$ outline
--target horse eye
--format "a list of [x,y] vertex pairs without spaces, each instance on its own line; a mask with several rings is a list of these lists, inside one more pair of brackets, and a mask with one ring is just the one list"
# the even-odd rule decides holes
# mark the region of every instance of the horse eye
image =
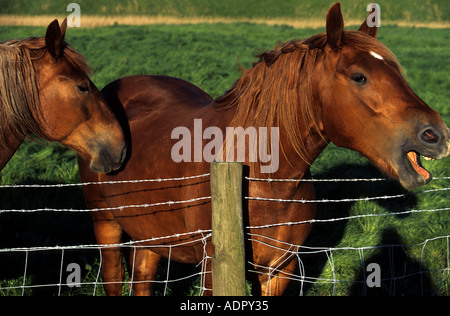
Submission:
[[367,80],[368,79],[364,76],[365,75],[360,73],[356,73],[351,76],[351,78],[352,80],[359,85],[363,85],[366,84]]
[[89,88],[87,84],[80,84],[82,85],[77,85],[78,90],[82,92],[84,92],[84,93],[89,91]]

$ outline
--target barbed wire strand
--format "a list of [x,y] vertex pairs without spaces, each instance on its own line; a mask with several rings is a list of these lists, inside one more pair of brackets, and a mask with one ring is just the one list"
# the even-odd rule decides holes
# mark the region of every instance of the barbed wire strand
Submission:
[[[58,294],[61,294],[61,286],[68,285],[63,283],[63,266],[65,250],[80,249],[98,249],[100,256],[100,265],[95,282],[84,282],[83,285],[94,285],[94,295],[99,284],[132,284],[148,282],[165,283],[164,294],[166,294],[168,283],[175,282],[200,275],[201,279],[201,294],[206,290],[204,283],[204,275],[211,272],[206,271],[206,260],[212,258],[206,255],[206,240],[211,237],[211,230],[199,230],[190,232],[177,234],[169,236],[155,237],[144,240],[132,241],[116,244],[37,247],[0,249],[0,253],[15,252],[25,252],[25,263],[22,286],[14,286],[0,287],[0,290],[21,289],[24,296],[26,288],[59,286]],[[204,253],[200,272],[174,280],[169,280],[169,270],[165,281],[135,281],[131,276],[131,281],[123,282],[100,282],[101,256],[102,249],[117,247],[138,248],[169,247],[171,252],[173,247],[190,245],[199,241],[203,243]],[[358,250],[360,261],[364,263],[364,250],[386,247],[409,247],[422,246],[421,259],[422,264],[425,248],[429,242],[445,238],[449,244],[450,235],[430,238],[419,244],[413,245],[401,245],[389,244],[359,247],[311,247],[287,243],[261,234],[249,233],[249,241],[261,243],[267,246],[283,251],[283,255],[274,262],[271,267],[263,267],[253,263],[256,270],[251,269],[250,272],[261,273],[262,268],[267,269],[269,280],[278,271],[285,261],[293,255],[309,254],[323,252],[327,254],[328,262],[332,265],[333,279],[314,278],[306,276],[304,269],[300,276],[294,275],[276,276],[282,278],[290,278],[302,282],[328,282],[334,284],[333,293],[336,293],[336,284],[340,282],[362,282],[356,281],[337,280],[334,268],[333,252],[339,250]],[[60,279],[58,284],[26,285],[29,257],[29,253],[39,251],[61,251]],[[74,184],[26,185],[17,184],[0,186],[0,188],[54,188],[75,187],[91,185],[135,184],[153,182],[179,181],[209,177],[211,173],[206,173],[201,175],[175,178],[111,181],[78,183]],[[403,198],[411,194],[419,194],[448,191],[450,188],[440,188],[402,194],[360,198],[309,200],[298,200],[257,197],[244,197],[249,200],[290,203],[336,203],[381,200]],[[424,210],[411,210],[382,214],[366,214],[327,219],[315,219],[304,221],[268,224],[257,226],[247,226],[246,229],[257,229],[270,228],[285,225],[297,225],[313,223],[322,223],[349,220],[359,218],[413,214],[414,213],[449,211],[450,207]],[[126,205],[118,207],[79,210],[71,209],[56,209],[46,208],[27,210],[0,210],[0,213],[13,212],[19,213],[60,211],[67,212],[114,211],[129,208],[146,208],[163,205],[170,205],[197,202],[211,199],[211,195],[182,201],[172,201],[134,205]],[[365,179],[361,178],[349,179],[268,179],[245,177],[249,181],[284,182],[368,182],[386,181],[389,179],[381,178]],[[201,239],[194,239],[179,243],[164,245],[148,244],[167,239],[179,238],[187,236],[201,235]],[[450,270],[450,254],[447,246],[447,257],[446,268],[441,269],[443,278],[447,278]],[[434,180],[449,180],[450,177],[439,177]],[[423,271],[422,266],[420,271],[414,274],[426,273],[430,271]],[[272,243],[284,245],[283,247],[276,247]],[[169,262],[167,268],[171,268]]]

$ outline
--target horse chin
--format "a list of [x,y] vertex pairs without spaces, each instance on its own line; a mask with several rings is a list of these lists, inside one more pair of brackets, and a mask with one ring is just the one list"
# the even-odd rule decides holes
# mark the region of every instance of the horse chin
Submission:
[[107,174],[120,169],[121,165],[120,163],[112,164],[111,163],[98,160],[92,160],[90,164],[90,169],[95,172],[98,173],[105,173]]
[[112,172],[112,168],[110,166],[103,164],[96,160],[92,160],[90,164],[90,168],[93,172],[100,173],[108,173]]

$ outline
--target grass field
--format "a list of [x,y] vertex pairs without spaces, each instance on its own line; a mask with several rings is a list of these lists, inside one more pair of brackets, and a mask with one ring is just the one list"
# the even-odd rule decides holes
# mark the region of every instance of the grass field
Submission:
[[[283,1],[267,0],[261,1],[249,0],[245,1],[233,0],[206,1],[202,0],[170,0],[166,1],[146,0],[102,0],[93,2],[82,0],[77,2],[81,9],[81,21],[82,27],[91,27],[121,25],[176,24],[223,23],[234,23],[247,22],[272,25],[289,25],[297,28],[312,27],[322,27],[326,24],[324,18],[329,8],[335,1],[331,0],[301,1],[291,0]],[[445,0],[412,1],[402,0],[395,1],[381,0],[376,2],[382,7],[381,16],[382,25],[394,25],[411,27],[450,28],[450,9]],[[63,0],[48,0],[40,1],[20,0],[16,1],[0,0],[0,25],[12,25],[45,26],[48,20],[55,18],[62,19],[71,13],[66,11],[67,2]],[[364,0],[342,0],[341,4],[347,25],[358,25],[366,16],[365,8],[368,3]]]
[[[107,16],[124,15],[170,16],[177,17],[200,17],[263,18],[269,19],[283,17],[287,18],[306,19],[312,18],[323,19],[331,5],[338,1],[332,0],[319,0],[309,1],[287,0],[282,1],[266,0],[217,0],[213,1],[205,0],[167,0],[163,1],[153,0],[99,0],[95,1],[83,0],[76,0],[82,9],[82,14]],[[450,21],[450,9],[447,0],[399,0],[395,1],[385,0],[377,0],[382,9],[382,18],[388,21]],[[1,14],[27,15],[39,15],[46,14],[61,15],[66,14],[66,7],[69,2],[65,0],[43,0],[39,1],[25,0],[0,0]],[[347,19],[362,19],[366,16],[365,7],[372,1],[360,0],[341,0],[343,13]]]
[[[271,26],[246,23],[220,24],[126,26],[68,29],[67,41],[88,58],[94,70],[93,81],[100,88],[119,77],[135,74],[158,74],[179,77],[194,83],[215,97],[227,90],[240,75],[237,65],[238,59],[243,67],[251,67],[254,55],[261,51],[273,48],[278,42],[296,38],[306,38],[325,29],[297,29],[286,26]],[[388,214],[392,216],[362,218],[316,225],[308,241],[309,246],[332,247],[360,247],[393,244],[418,245],[427,239],[450,234],[450,216],[449,211],[403,215],[397,213],[413,209],[435,209],[448,207],[448,192],[418,193],[405,198],[378,202],[363,202],[321,205],[318,218],[323,219],[365,214]],[[450,122],[450,33],[448,29],[411,28],[387,26],[380,28],[379,37],[396,55],[407,72],[408,81],[417,94],[441,114],[446,122]],[[449,271],[439,271],[449,265],[449,241],[444,239],[423,246],[399,248],[383,248],[364,251],[365,262],[377,262],[381,265],[383,278],[399,277],[397,281],[387,281],[377,294],[418,295],[423,294],[450,295]],[[0,248],[80,244],[95,243],[89,214],[0,214]],[[75,154],[55,144],[26,142],[0,174],[1,184],[29,183],[73,183],[79,181]],[[84,208],[80,190],[72,188],[47,190],[25,189],[1,189],[0,209],[61,208]],[[313,165],[313,175],[318,178],[363,178],[380,177],[379,173],[359,154],[330,145]],[[327,258],[304,258],[306,273],[321,279],[343,278],[355,281],[363,279],[359,251],[339,251],[333,253],[335,270],[331,269]],[[404,192],[396,183],[388,181],[368,184],[316,184],[319,198],[334,199],[398,194]],[[52,273],[59,273],[59,254],[42,254],[30,259],[27,283],[56,282]],[[22,284],[23,256],[10,257],[0,253],[0,287],[10,284]],[[319,282],[304,289],[306,295],[342,295],[359,294],[364,290],[357,284],[342,283],[335,286]],[[1,26],[0,40],[44,35],[44,27],[13,27]],[[75,253],[73,257],[83,263],[83,276],[87,278],[95,276],[95,254]],[[423,163],[437,177],[450,176],[450,170],[447,160]],[[448,182],[438,180],[417,191],[448,187]],[[211,8],[206,7],[194,12],[179,12],[173,15],[209,15]],[[2,13],[15,13],[14,5],[19,5],[23,1],[16,1],[2,7]],[[54,289],[28,290],[26,294],[56,294]],[[98,6],[118,5],[115,1],[97,1]],[[0,295],[20,295],[19,291],[0,291]],[[49,1],[48,12],[54,12],[57,1]],[[295,283],[289,293],[298,294],[299,284]],[[224,16],[242,16],[239,12],[220,13]],[[120,12],[135,13],[130,0],[130,6]],[[416,7],[417,14],[425,16],[429,13]],[[29,11],[39,13],[35,1]],[[71,295],[83,293],[64,290],[63,294]],[[157,3],[169,8],[171,1]],[[326,1],[316,1],[318,13],[320,6]],[[436,5],[442,4],[448,10],[448,4],[432,1]],[[282,13],[265,10],[277,16]],[[403,280],[400,275],[413,275]],[[191,294],[192,289],[180,293]],[[41,1],[39,5],[45,6],[46,1]]]

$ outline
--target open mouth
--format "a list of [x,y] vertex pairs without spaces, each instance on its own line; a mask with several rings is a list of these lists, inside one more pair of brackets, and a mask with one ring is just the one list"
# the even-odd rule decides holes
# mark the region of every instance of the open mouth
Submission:
[[[431,177],[431,173],[424,168],[423,167],[420,160],[420,154],[414,151],[410,151],[406,154],[413,168],[420,176],[426,180],[429,180]],[[435,159],[428,157],[424,157],[424,159],[429,160],[435,160]]]

